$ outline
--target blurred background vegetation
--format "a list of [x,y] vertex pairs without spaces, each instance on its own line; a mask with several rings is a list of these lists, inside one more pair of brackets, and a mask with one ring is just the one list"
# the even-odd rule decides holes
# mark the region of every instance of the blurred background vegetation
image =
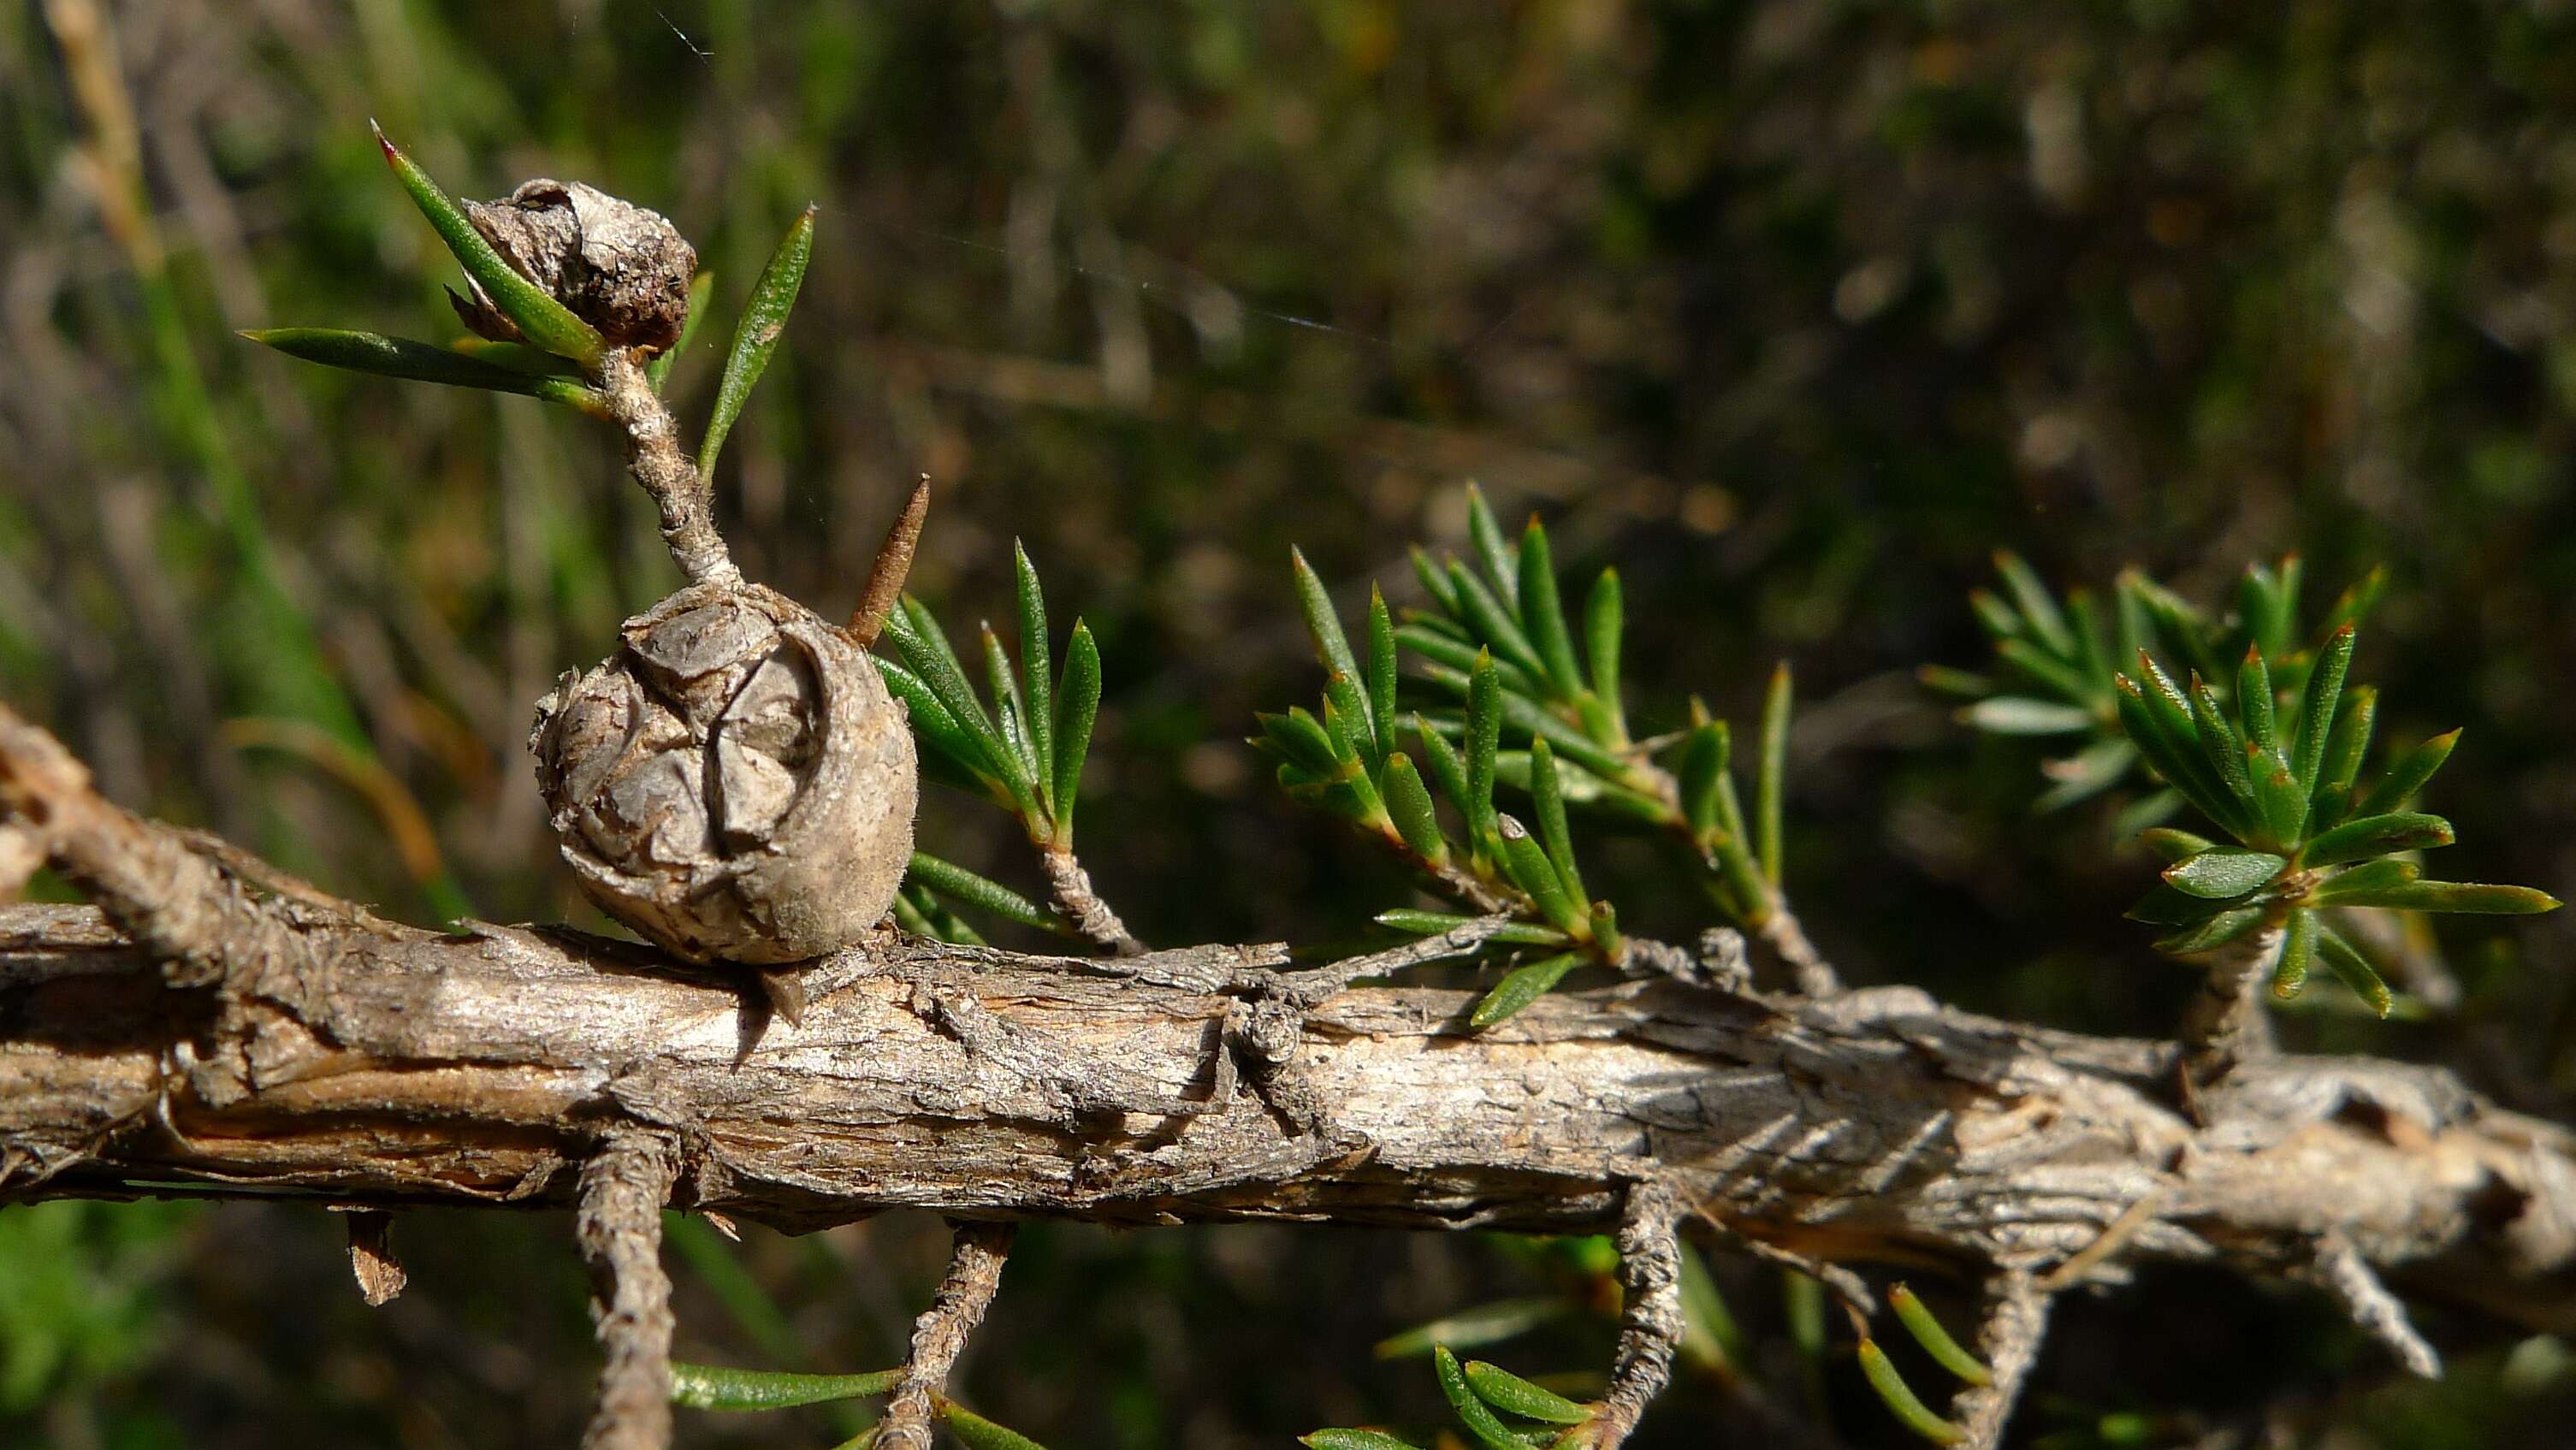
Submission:
[[[238,327],[321,323],[445,337],[445,258],[377,161],[370,115],[461,194],[496,196],[531,174],[583,178],[672,215],[718,275],[716,321],[672,378],[685,415],[701,415],[731,313],[788,218],[819,199],[822,234],[795,323],[718,479],[726,527],[748,572],[829,612],[844,606],[912,474],[942,486],[915,587],[953,623],[1007,615],[1012,535],[1100,636],[1109,688],[1085,799],[1087,864],[1149,940],[1347,938],[1406,887],[1372,851],[1270,789],[1238,737],[1315,684],[1284,568],[1293,539],[1355,609],[1372,577],[1410,598],[1405,542],[1460,543],[1463,478],[1551,522],[1561,563],[1623,570],[1644,728],[1679,721],[1688,691],[1746,719],[1775,656],[1800,671],[1789,878],[1811,932],[1850,975],[2089,1031],[2167,1031],[2186,984],[2119,915],[2151,867],[2107,837],[2112,802],[2035,818],[2032,752],[1966,736],[1909,678],[1919,661],[1983,662],[1963,593],[2010,546],[2063,586],[2143,563],[2210,603],[2248,559],[2301,550],[2320,598],[2377,562],[2396,580],[2356,670],[2387,687],[2387,734],[2471,727],[2433,802],[2462,827],[2446,875],[2576,886],[2576,8],[2556,0],[2257,5],[1681,0],[793,5],[739,0],[23,0],[0,7],[0,694],[65,735],[117,800],[217,830],[408,919],[592,917],[553,860],[522,749],[532,700],[676,579],[604,433],[532,403],[305,369],[232,338]],[[593,1370],[578,1267],[559,1218],[420,1213],[400,1229],[414,1288],[381,1312],[358,1305],[333,1220],[301,1208],[60,1205],[0,1211],[0,1443],[67,1446],[571,1444]],[[968,1401],[1061,1449],[1278,1445],[1316,1424],[1436,1417],[1428,1369],[1370,1358],[1382,1335],[1501,1296],[1597,1292],[1582,1246],[1259,1227],[1124,1234],[1045,1226],[1027,1235],[961,1384]],[[2021,1429],[2068,1445],[2181,1443],[2232,1426],[2273,1445],[2555,1445],[2576,1404],[2565,1346],[2426,1311],[2454,1378],[2409,1386],[2320,1303],[2180,1273],[2068,1313]],[[854,1370],[891,1364],[940,1264],[937,1225],[901,1215],[806,1239],[681,1237],[684,1355],[723,1363]],[[2452,1061],[2510,1105],[2565,1117],[2576,1089],[2576,913],[2445,939],[2465,993],[2456,1012],[2383,1027],[2323,1008],[2290,1020],[2294,1042]],[[1717,1266],[1748,1340],[1737,1377],[1823,1406],[1850,1444],[1907,1444],[1838,1350],[1802,1358],[1771,1273]],[[1698,1446],[1747,1423],[1728,1376],[1702,1367],[1662,1402],[1640,1444]],[[995,813],[934,795],[924,843],[1003,879],[1035,884]],[[1524,1372],[1606,1365],[1609,1323],[1587,1309],[1493,1353]],[[826,1444],[848,1432],[820,1413],[683,1423],[688,1444]],[[1705,915],[1678,891],[1644,928],[1681,932]]]

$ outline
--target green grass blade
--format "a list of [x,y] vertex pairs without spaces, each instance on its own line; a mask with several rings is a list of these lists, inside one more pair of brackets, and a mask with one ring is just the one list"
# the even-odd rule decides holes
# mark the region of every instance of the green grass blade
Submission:
[[776,348],[797,298],[811,256],[817,208],[809,206],[790,227],[759,276],[735,332],[699,453],[698,466],[702,479],[711,479],[723,445]]
[[888,1393],[900,1383],[904,1373],[901,1368],[863,1374],[829,1375],[760,1371],[676,1362],[671,1365],[671,1402],[688,1408],[722,1411],[760,1411],[791,1408]]
[[1576,659],[1569,623],[1560,601],[1548,535],[1534,516],[1524,528],[1518,557],[1520,613],[1539,657],[1560,698],[1573,698],[1584,690],[1583,676]]
[[371,121],[378,144],[401,185],[472,280],[531,344],[593,368],[605,357],[607,345],[597,330],[531,281],[519,274],[473,226],[465,211]]
[[1765,879],[1776,889],[1782,883],[1782,834],[1787,746],[1793,700],[1792,675],[1785,660],[1775,667],[1765,697],[1756,788],[1755,832],[1758,856]]

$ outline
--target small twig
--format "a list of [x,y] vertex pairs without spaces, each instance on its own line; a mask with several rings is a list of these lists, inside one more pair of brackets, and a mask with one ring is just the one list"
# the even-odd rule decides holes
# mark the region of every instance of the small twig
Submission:
[[2344,1233],[2329,1230],[2318,1239],[2312,1261],[2298,1276],[2330,1292],[2359,1327],[2390,1349],[2407,1371],[2425,1379],[2439,1379],[2442,1371],[2439,1355],[2414,1327],[2405,1309]]
[[390,1247],[392,1215],[380,1210],[355,1210],[345,1214],[352,1271],[366,1305],[378,1308],[399,1296],[407,1284],[407,1273]]
[[1145,953],[1145,945],[1130,933],[1119,917],[1094,888],[1086,871],[1072,851],[1048,846],[1039,851],[1041,863],[1049,881],[1054,904],[1084,938],[1123,957]]
[[610,1132],[581,1169],[576,1237],[594,1280],[592,1314],[605,1353],[595,1410],[583,1437],[584,1450],[663,1450],[670,1440],[670,1350],[674,1330],[670,1282],[660,1260],[661,1216],[680,1169],[675,1146],[665,1134],[628,1127]]
[[1953,1402],[1953,1417],[1966,1432],[1963,1444],[1970,1450],[1996,1450],[2045,1338],[2052,1296],[2028,1273],[2008,1271],[1989,1280],[1978,1339],[1978,1355],[1990,1371],[1989,1383],[1964,1389]]
[[2094,1240],[2036,1279],[2039,1289],[2053,1294],[2079,1284],[2099,1265],[2131,1241],[2165,1204],[2168,1195],[2163,1189],[2153,1189],[2134,1201],[2112,1220]]
[[2277,1051],[2270,1017],[2261,1004],[2259,985],[2278,957],[2287,935],[2282,928],[2272,925],[2211,953],[2204,962],[2205,975],[2186,1010],[2179,1035],[2189,1050],[2188,1075],[2200,1086],[2215,1082],[2237,1063]]
[[655,502],[660,518],[660,529],[676,564],[691,582],[730,586],[740,585],[742,577],[713,521],[711,490],[693,462],[680,447],[675,421],[638,362],[626,352],[611,350],[592,381],[604,400],[608,418],[625,433],[629,473]]
[[1681,1259],[1678,1227],[1682,1213],[1678,1197],[1662,1183],[1643,1179],[1628,1185],[1617,1240],[1621,1258],[1619,1273],[1624,1296],[1622,1321],[1610,1385],[1583,1431],[1588,1450],[1614,1450],[1628,1439],[1649,1403],[1665,1386],[1686,1325],[1679,1289]]
[[860,598],[852,611],[846,631],[862,649],[872,647],[887,617],[898,605],[923,530],[931,497],[931,480],[927,473],[922,474],[874,559]]
[[993,1300],[1016,1227],[1012,1223],[955,1222],[951,1263],[929,1309],[917,1319],[904,1379],[891,1397],[874,1439],[876,1450],[930,1450],[930,1424],[937,1399],[957,1358]]
[[1792,970],[1797,989],[1803,995],[1820,998],[1838,994],[1843,990],[1838,973],[1804,933],[1803,928],[1784,896],[1773,889],[1769,913],[1755,930]]

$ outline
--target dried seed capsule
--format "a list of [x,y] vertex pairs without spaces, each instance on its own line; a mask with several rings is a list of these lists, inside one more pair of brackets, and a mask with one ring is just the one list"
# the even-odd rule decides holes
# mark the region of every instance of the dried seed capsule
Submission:
[[[463,203],[469,221],[512,267],[595,327],[612,346],[660,353],[677,342],[685,320],[697,255],[664,216],[581,183],[540,178],[522,183],[507,199]],[[472,298],[449,295],[464,325],[479,335],[501,341],[520,341],[518,329],[474,286]]]
[[540,704],[530,744],[561,849],[593,901],[647,938],[690,960],[766,965],[810,958],[855,943],[886,914],[909,860],[918,766],[904,708],[890,697],[873,663],[845,634],[781,595],[759,586],[703,584],[681,590],[623,625],[621,651],[584,675],[567,675]]

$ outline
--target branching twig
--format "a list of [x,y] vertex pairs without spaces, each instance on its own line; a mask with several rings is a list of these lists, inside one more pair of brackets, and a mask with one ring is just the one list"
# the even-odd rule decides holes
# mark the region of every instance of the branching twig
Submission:
[[2300,1275],[2332,1294],[2356,1324],[2388,1348],[2409,1372],[2427,1379],[2440,1379],[2442,1371],[2439,1355],[2412,1324],[2402,1303],[2387,1287],[2343,1232],[2329,1231],[2319,1238],[2313,1263]]
[[1083,937],[1121,956],[1141,955],[1147,948],[1129,932],[1117,914],[1095,890],[1088,874],[1072,851],[1043,846],[1038,853],[1050,886],[1053,902]]
[[956,1222],[951,1263],[929,1309],[917,1319],[904,1379],[891,1397],[874,1442],[878,1450],[930,1450],[930,1423],[936,1398],[941,1394],[953,1365],[994,1298],[1015,1229],[1010,1223]]
[[1978,1354],[1990,1371],[1990,1382],[1961,1391],[1954,1402],[1954,1417],[1966,1433],[1963,1443],[1970,1450],[1996,1450],[2042,1345],[2046,1333],[2051,1297],[2031,1275],[2009,1270],[1990,1279],[1978,1339]]
[[581,1170],[576,1233],[594,1282],[592,1311],[604,1354],[596,1405],[583,1439],[584,1450],[661,1450],[670,1440],[670,1350],[674,1327],[669,1280],[660,1261],[661,1215],[678,1175],[679,1157],[671,1137],[659,1131],[628,1127],[609,1132]]
[[1768,914],[1756,929],[1758,935],[1790,966],[1798,992],[1809,997],[1829,997],[1843,990],[1837,972],[1805,934],[1803,927],[1783,896],[1774,889]]
[[1680,1199],[1666,1184],[1643,1179],[1628,1186],[1617,1237],[1624,1302],[1621,1329],[1610,1383],[1584,1433],[1588,1450],[1616,1450],[1634,1430],[1645,1409],[1666,1383],[1686,1325],[1680,1299]]
[[2277,958],[2285,940],[2285,932],[2276,925],[2253,933],[2213,952],[2202,962],[2205,974],[2186,1011],[2179,1035],[2192,1052],[2188,1068],[2196,1082],[2204,1085],[2220,1078],[2236,1063],[2276,1052],[2271,1020],[2260,1000],[2260,984]]
[[735,586],[743,579],[714,523],[711,492],[696,466],[680,447],[675,421],[635,358],[614,349],[602,362],[593,383],[605,401],[609,417],[625,434],[629,473],[656,503],[661,531],[676,564],[691,582]]

